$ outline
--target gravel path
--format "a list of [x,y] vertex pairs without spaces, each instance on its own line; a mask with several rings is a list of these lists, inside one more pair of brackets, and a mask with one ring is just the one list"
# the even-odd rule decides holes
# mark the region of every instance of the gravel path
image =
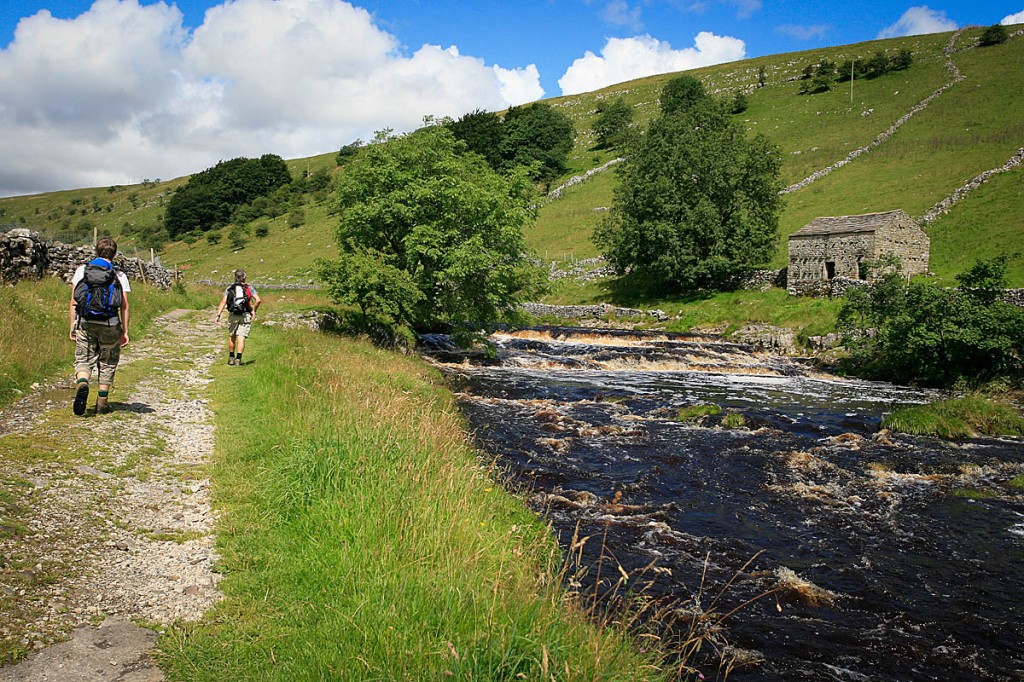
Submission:
[[[54,386],[43,387],[0,414],[0,500],[16,511],[17,529],[0,533],[0,639],[9,646],[38,651],[21,663],[0,668],[0,681],[57,679],[122,680],[158,680],[164,678],[149,657],[156,635],[132,622],[163,625],[179,620],[197,620],[219,597],[207,468],[213,449],[213,420],[206,396],[212,366],[223,343],[223,331],[200,312],[174,311],[155,322],[152,334],[127,346],[111,402],[113,413],[100,416],[93,414],[94,395],[84,418],[71,415],[71,376]],[[98,668],[90,653],[101,656]]]

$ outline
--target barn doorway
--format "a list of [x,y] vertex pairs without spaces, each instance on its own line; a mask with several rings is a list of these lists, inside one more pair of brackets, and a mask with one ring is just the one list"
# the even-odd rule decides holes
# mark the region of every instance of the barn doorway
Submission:
[[826,261],[825,264],[826,272],[826,276],[828,280],[834,279],[836,275],[836,266],[834,261]]

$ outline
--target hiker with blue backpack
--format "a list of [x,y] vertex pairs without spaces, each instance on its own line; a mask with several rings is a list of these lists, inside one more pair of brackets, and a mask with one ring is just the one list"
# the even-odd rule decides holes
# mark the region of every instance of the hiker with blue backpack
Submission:
[[261,303],[261,299],[254,288],[246,283],[246,274],[244,270],[238,269],[234,271],[235,282],[227,287],[220,303],[215,320],[219,322],[225,309],[229,311],[229,365],[242,365],[242,356],[247,338],[251,331],[251,324]]
[[104,414],[110,411],[108,399],[119,361],[121,348],[128,344],[129,310],[128,294],[131,290],[127,276],[113,265],[113,260],[117,252],[117,243],[107,236],[98,240],[95,249],[96,258],[76,269],[71,282],[71,298],[69,306],[70,339],[75,342],[75,363],[76,381],[72,412],[79,417],[85,414],[93,371],[97,373],[98,393],[96,404],[96,414]]

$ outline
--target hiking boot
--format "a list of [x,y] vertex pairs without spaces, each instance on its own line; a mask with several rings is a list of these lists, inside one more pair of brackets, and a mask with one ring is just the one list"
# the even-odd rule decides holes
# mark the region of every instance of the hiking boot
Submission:
[[97,399],[96,404],[96,414],[99,415],[108,414],[113,410],[107,401],[102,399]]
[[86,410],[86,405],[89,394],[89,386],[88,382],[82,382],[78,384],[73,403],[73,413],[77,416],[83,416]]
[[236,363],[235,358],[233,357],[229,357],[228,364],[229,365],[235,365]]

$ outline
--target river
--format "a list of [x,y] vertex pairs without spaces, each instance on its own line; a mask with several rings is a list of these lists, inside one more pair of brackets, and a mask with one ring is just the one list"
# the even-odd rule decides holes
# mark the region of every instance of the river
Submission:
[[[954,443],[890,433],[879,429],[881,417],[899,406],[926,402],[937,395],[889,384],[849,380],[823,374],[802,363],[714,338],[565,328],[538,328],[494,335],[498,358],[479,364],[450,353],[436,353],[482,449],[494,456],[509,480],[552,525],[572,561],[574,586],[608,604],[628,594],[657,616],[661,634],[684,653],[700,640],[701,652],[679,660],[709,680],[1024,680],[1024,444],[1018,439],[971,439]],[[706,415],[687,418],[680,412],[703,404]],[[568,551],[574,538],[589,538],[578,551]]]

